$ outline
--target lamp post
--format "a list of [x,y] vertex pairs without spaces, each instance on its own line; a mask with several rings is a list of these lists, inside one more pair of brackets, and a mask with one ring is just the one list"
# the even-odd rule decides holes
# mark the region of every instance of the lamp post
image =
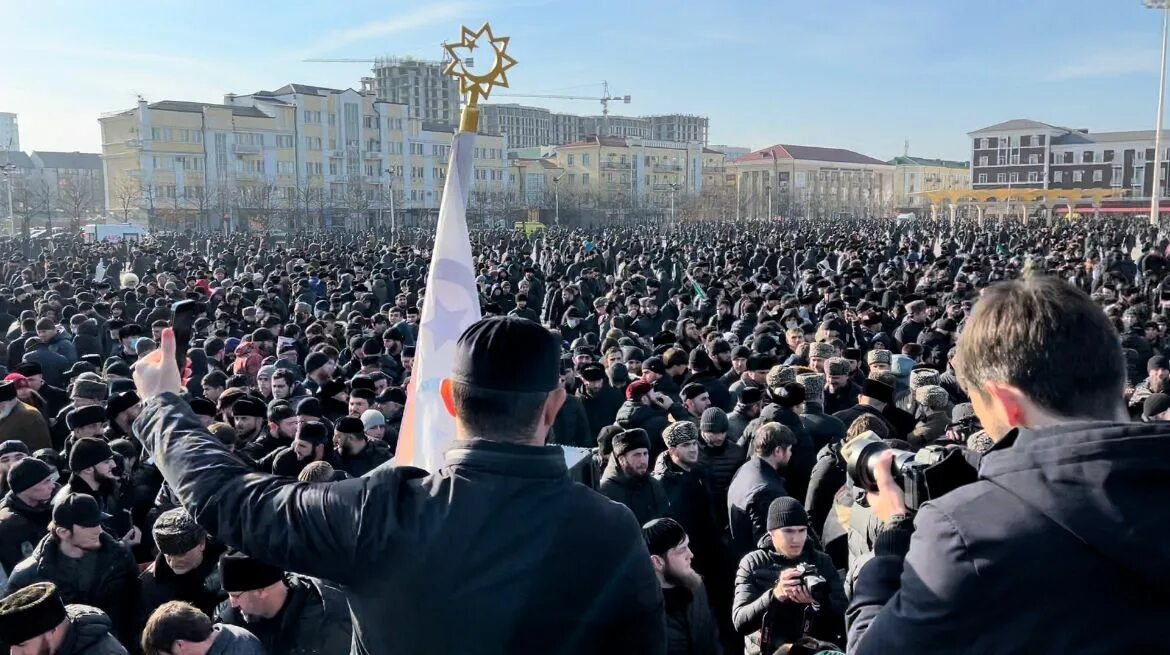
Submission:
[[671,214],[671,227],[673,230],[676,225],[675,208],[675,196],[677,191],[681,186],[677,183],[670,183],[671,197],[671,204],[670,208]]
[[0,173],[3,173],[7,188],[7,216],[12,225],[15,230],[12,193],[12,178],[17,168],[15,164],[7,163],[0,167]]
[[1160,78],[1155,131],[1155,147],[1154,168],[1152,179],[1150,214],[1150,224],[1155,227],[1159,224],[1161,169],[1163,158],[1161,139],[1163,127],[1163,116],[1166,76],[1167,46],[1167,40],[1170,33],[1170,0],[1144,0],[1144,5],[1148,8],[1161,10],[1163,15],[1161,56],[1160,63]]
[[389,195],[390,213],[390,233],[391,245],[394,241],[396,224],[394,201],[394,191],[392,181],[392,174],[391,170],[387,168],[384,171],[387,181],[387,186]]
[[552,222],[560,226],[560,178],[566,177],[564,173],[560,173],[557,177],[552,178]]
[[773,207],[772,203],[773,201],[772,186],[770,185],[765,188],[767,196],[768,216],[768,220],[771,220],[774,215],[772,211]]

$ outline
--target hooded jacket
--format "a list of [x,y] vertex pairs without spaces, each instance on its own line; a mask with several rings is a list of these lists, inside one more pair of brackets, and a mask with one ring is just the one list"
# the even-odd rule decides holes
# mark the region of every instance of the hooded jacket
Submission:
[[1072,422],[1044,428],[1011,432],[983,457],[979,479],[919,508],[908,552],[895,546],[896,536],[908,526],[881,532],[875,547],[876,556],[860,569],[849,613],[851,653],[929,652],[945,645],[947,653],[1122,652],[1156,652],[1165,650],[1164,636],[1155,627],[1170,611],[1170,529],[1159,512],[1170,489],[1170,429],[1163,423]]
[[56,655],[127,655],[127,650],[111,633],[113,624],[108,615],[98,608],[81,604],[71,604],[66,606],[66,613],[70,625],[59,648],[55,651]]

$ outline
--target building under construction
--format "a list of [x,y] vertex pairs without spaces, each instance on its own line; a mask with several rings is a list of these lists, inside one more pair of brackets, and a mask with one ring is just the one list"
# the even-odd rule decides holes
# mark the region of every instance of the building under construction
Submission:
[[374,60],[373,77],[362,80],[380,99],[409,106],[409,116],[425,121],[456,125],[460,114],[461,100],[458,79],[443,74],[444,62],[415,59],[410,57],[381,57]]

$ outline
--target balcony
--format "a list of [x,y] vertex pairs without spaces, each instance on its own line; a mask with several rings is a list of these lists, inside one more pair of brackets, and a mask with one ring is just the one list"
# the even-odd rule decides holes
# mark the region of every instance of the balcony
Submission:
[[139,139],[127,139],[124,141],[124,145],[129,148],[143,148],[147,140]]
[[682,168],[680,165],[674,164],[669,164],[656,163],[652,165],[654,173],[660,173],[681,172]]
[[233,146],[233,152],[238,155],[260,154],[261,150],[260,146],[256,145],[252,145],[238,144],[238,143]]
[[235,173],[236,180],[247,181],[254,181],[260,179],[260,173],[252,171],[239,171]]
[[382,157],[382,153],[378,151],[365,151],[363,154],[363,159],[370,160],[380,160]]
[[332,150],[328,150],[327,153],[328,157],[331,158],[340,159],[344,157],[344,152],[341,150],[334,149]]
[[611,170],[626,171],[630,170],[631,166],[628,162],[612,161],[602,161],[600,164],[600,170]]

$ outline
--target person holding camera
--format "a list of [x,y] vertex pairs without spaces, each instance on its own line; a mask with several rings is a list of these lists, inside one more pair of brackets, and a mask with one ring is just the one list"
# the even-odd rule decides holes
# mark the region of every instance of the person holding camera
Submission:
[[922,504],[914,518],[908,514],[905,494],[890,471],[894,452],[883,452],[866,467],[874,474],[868,503],[882,523],[874,544],[875,557],[860,565],[848,614],[850,654],[901,653],[1164,652],[1165,636],[1155,628],[1170,610],[1170,530],[1159,511],[1170,488],[1170,430],[1163,424],[1128,423],[1123,396],[1125,368],[1117,333],[1102,310],[1077,288],[1057,278],[1029,277],[985,288],[960,339],[955,367],[984,429],[995,444],[982,460],[977,480]]
[[843,630],[844,611],[847,603],[842,582],[829,556],[816,548],[814,541],[808,538],[808,517],[802,505],[794,498],[785,496],[774,500],[768,508],[767,533],[759,542],[759,548],[742,557],[737,574],[732,617],[736,631],[745,637],[745,655],[773,653],[781,647],[809,636],[840,643]]

